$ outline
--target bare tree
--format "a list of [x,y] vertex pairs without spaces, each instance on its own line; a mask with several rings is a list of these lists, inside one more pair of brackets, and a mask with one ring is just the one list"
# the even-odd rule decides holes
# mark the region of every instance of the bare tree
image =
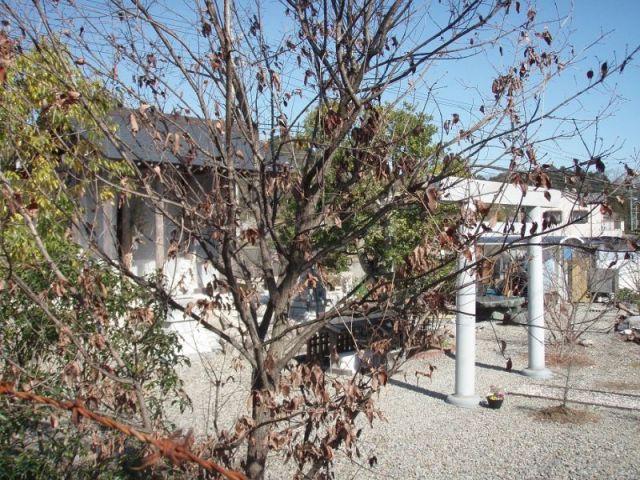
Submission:
[[[572,261],[559,263],[559,273],[552,279],[553,291],[557,294],[545,301],[547,326],[550,336],[552,361],[556,366],[565,368],[564,374],[565,378],[561,407],[567,411],[572,381],[572,369],[591,365],[589,358],[581,349],[593,345],[593,341],[584,337],[597,334],[604,335],[612,332],[615,319],[619,310],[607,304],[597,302],[598,292],[608,291],[612,282],[611,278],[595,275],[594,260],[598,249],[573,245],[573,248],[569,246],[553,247],[557,250],[572,248]],[[579,277],[583,277],[582,283]]]
[[[132,174],[117,180],[104,175],[98,180],[116,191],[120,207],[140,201],[155,214],[159,238],[164,224],[173,232],[167,250],[158,249],[157,264],[189,250],[214,269],[206,299],[182,306],[161,275],[150,279],[131,269],[132,238],[118,237],[119,256],[96,239],[96,226],[78,204],[74,222],[89,239],[85,247],[219,337],[227,349],[237,352],[251,368],[251,416],[238,419],[234,429],[217,431],[212,454],[235,466],[235,456],[246,446],[245,470],[251,478],[263,478],[269,451],[283,451],[296,462],[299,471],[314,475],[330,465],[337,447],[353,452],[357,436],[354,420],[362,412],[372,421],[377,414],[371,395],[398,369],[406,346],[415,344],[429,316],[445,311],[458,254],[472,260],[472,248],[479,235],[491,230],[487,205],[478,204],[471,210],[466,202],[445,217],[440,213],[453,177],[468,177],[489,165],[508,165],[509,181],[526,193],[529,188],[549,189],[552,185],[536,152],[541,142],[553,140],[538,133],[541,121],[562,121],[566,106],[622,70],[632,57],[599,65],[596,73],[584,72],[579,87],[553,106],[541,102],[542,93],[580,56],[556,40],[562,34],[538,22],[536,10],[508,0],[451,2],[426,6],[414,1],[283,1],[280,7],[289,29],[279,38],[267,24],[262,3],[195,1],[176,7],[174,2],[108,1],[55,4],[36,1],[29,8],[1,2],[11,30],[35,48],[44,41],[64,43],[86,77],[97,79],[125,107],[108,118],[93,109],[90,97],[76,99],[94,118],[106,149],[131,167]],[[300,290],[300,280],[325,283],[328,264],[337,256],[357,254],[369,232],[388,221],[392,213],[418,207],[432,230],[392,269],[363,279],[319,317],[297,322],[289,319],[290,304]],[[366,348],[383,356],[393,352],[387,364],[372,364],[349,379],[328,379],[318,365],[291,365],[291,361],[329,321],[362,319],[369,327]],[[430,77],[442,75],[446,62],[464,63],[495,49],[515,62],[498,68],[491,84],[477,92],[477,108],[445,114]],[[419,156],[395,146],[421,138],[419,128],[388,132],[389,116],[399,102],[417,97],[419,92],[429,92],[425,103],[437,106],[439,135],[429,155]],[[589,169],[604,169],[601,158],[584,158],[571,169],[578,178]],[[230,323],[211,319],[229,306],[238,317]],[[522,238],[541,234],[536,223],[523,230]],[[268,299],[260,303],[263,287]]]

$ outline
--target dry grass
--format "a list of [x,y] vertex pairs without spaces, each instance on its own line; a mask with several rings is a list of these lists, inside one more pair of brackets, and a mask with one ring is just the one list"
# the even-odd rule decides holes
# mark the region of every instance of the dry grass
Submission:
[[567,424],[576,424],[580,425],[592,422],[594,423],[598,421],[598,416],[588,410],[574,409],[566,406],[558,405],[541,409],[533,414],[534,418],[540,421]]
[[546,354],[546,362],[549,367],[561,367],[565,368],[570,366],[573,367],[587,367],[595,365],[595,363],[588,354],[581,352],[569,352],[551,351]]

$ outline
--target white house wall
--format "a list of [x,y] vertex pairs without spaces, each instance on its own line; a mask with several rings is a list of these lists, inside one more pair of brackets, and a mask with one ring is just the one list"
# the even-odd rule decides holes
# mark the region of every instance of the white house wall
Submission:
[[[545,210],[561,210],[563,223],[567,223],[572,211],[578,208],[573,200],[557,190],[549,190],[547,196],[543,190],[529,190],[524,198],[520,189],[514,186],[495,182],[453,178],[446,181],[446,192],[443,201],[458,201],[480,200],[486,203],[532,207],[541,207]],[[214,281],[216,272],[205,260],[204,252],[198,246],[192,245],[187,252],[180,252],[172,258],[166,258],[162,267],[166,284],[178,302],[185,306],[205,297],[204,292],[208,283]],[[157,272],[156,257],[155,210],[141,200],[131,199],[132,249],[132,270],[136,275],[147,276]],[[95,196],[87,195],[83,201],[87,219],[94,225],[94,238],[112,258],[118,257],[117,226],[117,213],[116,202],[96,202]],[[220,348],[215,335],[199,327],[195,321],[185,319],[181,311],[171,311],[168,319],[169,327],[181,335],[186,353],[206,352]],[[573,224],[556,231],[554,235],[588,238],[604,236],[623,236],[623,223],[616,230],[610,219],[604,217],[598,208],[590,207],[591,212],[586,224]],[[544,265],[544,289],[548,291],[557,281],[563,281],[556,261],[545,248]],[[180,228],[165,217],[164,235],[162,247],[166,254],[172,238],[181,238]],[[633,274],[631,266],[621,271],[620,286],[630,288]],[[505,224],[496,225],[493,235],[502,234]],[[520,232],[521,224],[516,222],[513,226],[516,234]],[[329,306],[338,299],[329,295]],[[232,313],[226,321],[235,320]],[[80,241],[87,243],[87,237]]]
[[[166,288],[177,302],[185,307],[190,304],[196,304],[199,300],[208,298],[204,293],[208,284],[215,281],[216,271],[206,259],[204,252],[198,244],[188,246],[188,251],[182,251],[170,257],[165,254],[162,269]],[[134,211],[133,220],[140,243],[134,246],[132,268],[137,274],[146,276],[157,272],[156,253],[155,209],[141,202]],[[218,337],[198,324],[195,320],[185,317],[181,310],[175,309],[169,312],[167,320],[169,329],[179,334],[182,340],[183,353],[188,354],[204,353],[219,350],[220,344]],[[164,235],[162,247],[166,253],[172,238],[180,238],[185,233],[180,231],[180,227],[165,217]],[[234,314],[220,311],[212,315],[224,315],[226,323],[237,321]],[[170,215],[178,213],[169,208]]]
[[[172,258],[167,258],[162,266],[166,286],[179,304],[186,306],[205,297],[204,291],[208,283],[215,279],[215,270],[205,259],[204,252],[198,246],[192,246],[189,252],[182,252]],[[93,241],[110,257],[116,259],[119,255],[119,243],[117,239],[117,229],[118,213],[115,201],[98,202],[96,193],[87,193],[80,202],[84,213],[84,220],[92,229],[87,233],[84,229],[76,231],[75,235],[79,244],[86,247]],[[133,239],[131,249],[131,270],[135,275],[146,276],[157,274],[154,209],[139,198],[129,198],[131,218],[130,228]],[[183,353],[190,354],[209,352],[221,348],[217,336],[201,327],[194,320],[186,319],[180,310],[171,310],[168,314],[168,328],[178,333],[182,338]],[[165,231],[162,247],[166,253],[173,235],[178,235],[177,226],[165,218]],[[226,314],[225,322],[233,321],[233,314]]]
[[[584,210],[589,212],[587,222],[583,224],[572,223],[563,228],[559,235],[592,238],[603,236],[619,237],[623,235],[624,229],[624,222],[614,222],[612,218],[602,214],[599,205],[591,204],[581,208],[574,197],[556,189],[543,190],[530,187],[524,196],[522,190],[514,185],[500,182],[453,177],[443,180],[441,187],[443,194],[440,200],[456,202],[481,201],[490,205],[507,205],[521,207],[540,207],[547,211],[552,210],[558,210],[562,212],[561,224],[568,224],[572,211],[579,211]],[[495,227],[494,231],[502,232],[503,224]],[[515,232],[519,233],[520,224],[517,224]]]
[[80,201],[80,207],[84,214],[84,226],[75,230],[74,234],[77,242],[82,247],[87,248],[92,244],[97,245],[105,254],[111,258],[116,258],[118,254],[117,227],[117,208],[115,200],[102,201],[98,201],[99,193],[92,189],[88,189]]
[[636,252],[629,252],[629,258],[625,260],[623,253],[618,253],[618,263],[620,266],[618,272],[619,276],[618,279],[620,289],[627,289],[640,294],[640,254]]
[[[547,190],[530,188],[524,196],[522,190],[514,185],[500,182],[456,177],[450,177],[442,181],[441,189],[445,192],[442,197],[442,201],[462,202],[473,200],[478,200],[488,204],[510,205],[528,207],[551,207],[557,204],[562,196],[562,192],[554,189]],[[545,196],[547,192],[549,199]]]

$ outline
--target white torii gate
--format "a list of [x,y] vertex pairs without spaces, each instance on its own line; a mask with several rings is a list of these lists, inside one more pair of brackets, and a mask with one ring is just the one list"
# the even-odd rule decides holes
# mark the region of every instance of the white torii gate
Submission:
[[[458,266],[456,306],[456,347],[455,392],[447,397],[447,402],[457,406],[472,408],[479,406],[480,398],[475,392],[476,308],[476,285],[469,266],[475,263],[475,253],[472,248],[471,260],[460,254],[458,258]],[[542,219],[545,206],[553,207],[558,205],[562,194],[559,190],[529,190],[524,197],[521,189],[512,185],[498,182],[452,177],[443,182],[442,187],[446,192],[441,200],[471,204],[475,201],[481,201],[488,204],[520,206],[528,208],[528,222],[537,222],[541,233]],[[544,295],[542,236],[538,235],[527,240],[528,257],[528,367],[522,371],[523,374],[537,379],[549,378],[552,374],[545,366]],[[504,241],[506,236],[498,233],[483,234],[484,243],[491,243],[490,240]]]

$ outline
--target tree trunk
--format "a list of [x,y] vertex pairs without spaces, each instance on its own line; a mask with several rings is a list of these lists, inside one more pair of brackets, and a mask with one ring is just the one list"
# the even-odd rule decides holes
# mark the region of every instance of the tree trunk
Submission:
[[[264,426],[256,429],[249,435],[246,462],[246,472],[248,477],[253,480],[264,479],[266,461],[268,454],[268,447],[267,442],[272,426],[268,423]],[[277,381],[271,382],[267,385],[264,384],[260,370],[254,370],[253,374],[254,378],[252,393],[252,417],[258,426],[271,420],[269,409],[261,399],[261,393],[268,392],[275,395],[275,385],[277,385]]]

